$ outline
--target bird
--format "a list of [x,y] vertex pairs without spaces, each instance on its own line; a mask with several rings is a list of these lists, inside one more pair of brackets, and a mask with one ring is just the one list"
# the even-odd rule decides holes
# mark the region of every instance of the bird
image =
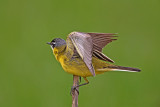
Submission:
[[83,84],[75,86],[74,89],[77,87],[85,85],[89,83],[87,77],[93,77],[99,74],[102,74],[109,71],[121,71],[136,72],[140,72],[141,70],[137,68],[127,67],[120,66],[112,64],[115,62],[107,56],[102,52],[102,49],[108,44],[113,41],[117,40],[117,34],[115,33],[92,33],[78,32],[74,31],[69,34],[66,40],[66,42],[64,39],[58,38],[53,39],[51,42],[47,42],[51,47],[51,48],[56,59],[60,63],[62,67],[67,73],[81,77],[83,77],[85,81]]

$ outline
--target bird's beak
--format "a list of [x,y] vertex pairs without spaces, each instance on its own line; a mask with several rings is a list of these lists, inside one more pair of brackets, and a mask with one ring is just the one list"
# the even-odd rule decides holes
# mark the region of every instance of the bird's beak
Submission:
[[48,41],[47,44],[51,45],[50,41],[49,43]]

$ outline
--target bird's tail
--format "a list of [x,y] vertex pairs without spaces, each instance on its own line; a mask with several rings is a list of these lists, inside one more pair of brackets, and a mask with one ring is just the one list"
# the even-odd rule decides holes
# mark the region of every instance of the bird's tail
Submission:
[[108,68],[112,71],[121,71],[134,72],[140,72],[141,70],[137,68],[127,67],[119,66],[113,65],[111,65],[106,68]]

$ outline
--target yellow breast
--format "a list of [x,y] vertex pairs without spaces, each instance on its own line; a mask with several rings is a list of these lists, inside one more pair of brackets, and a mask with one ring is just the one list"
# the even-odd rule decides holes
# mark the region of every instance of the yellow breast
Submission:
[[[59,61],[63,69],[67,72],[71,74],[80,76],[85,77],[92,76],[92,75],[88,68],[84,62],[80,57],[73,57],[73,51],[68,49],[64,50],[66,51],[60,52],[59,53],[59,49],[55,48],[54,48],[53,52],[57,60],[58,61]],[[93,57],[92,62],[93,65],[97,75],[98,74],[105,73],[102,71],[100,72],[96,69],[102,68],[105,64],[106,66],[106,63],[97,59]]]

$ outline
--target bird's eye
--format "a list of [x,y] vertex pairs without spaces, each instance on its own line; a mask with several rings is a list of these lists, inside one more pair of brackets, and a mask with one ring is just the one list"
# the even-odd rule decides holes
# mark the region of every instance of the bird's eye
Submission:
[[52,40],[51,45],[52,49],[55,47],[56,43],[55,41],[53,42]]

